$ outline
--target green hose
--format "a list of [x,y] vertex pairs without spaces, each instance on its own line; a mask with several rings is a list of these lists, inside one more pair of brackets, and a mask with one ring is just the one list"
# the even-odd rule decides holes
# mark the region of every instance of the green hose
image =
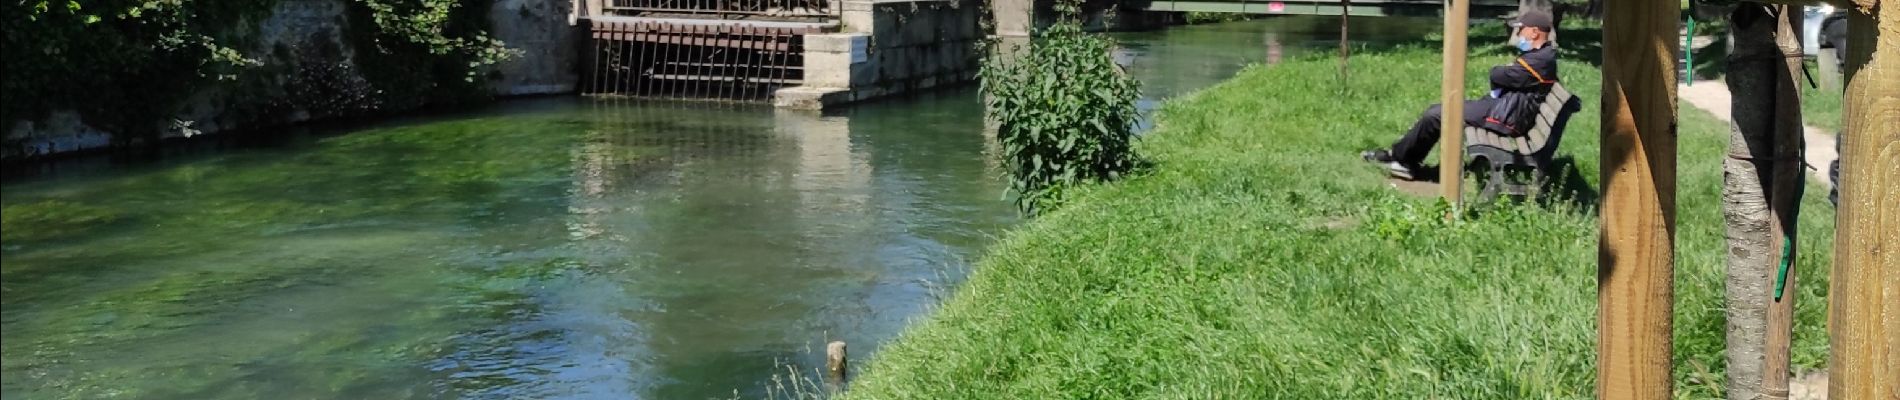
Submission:
[[1683,80],[1687,86],[1692,86],[1695,79],[1693,57],[1694,51],[1693,44],[1696,28],[1696,19],[1692,14],[1687,20],[1687,34],[1685,37],[1683,49],[1684,55],[1684,69]]
[[1774,301],[1779,302],[1783,298],[1789,272],[1792,261],[1793,251],[1792,247],[1793,239],[1790,235],[1784,237],[1784,244],[1780,261],[1778,275],[1776,283]]

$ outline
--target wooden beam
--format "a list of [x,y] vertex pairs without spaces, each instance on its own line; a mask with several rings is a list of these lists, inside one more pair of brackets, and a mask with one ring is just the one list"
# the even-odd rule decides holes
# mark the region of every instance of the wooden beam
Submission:
[[1804,127],[1798,78],[1805,72],[1800,32],[1804,14],[1800,6],[1781,5],[1774,22],[1774,47],[1780,61],[1774,64],[1775,71],[1772,147],[1769,159],[1757,164],[1771,166],[1765,178],[1767,184],[1766,199],[1770,209],[1770,256],[1764,267],[1774,273],[1768,277],[1774,294],[1767,305],[1764,356],[1764,368],[1761,375],[1762,391],[1770,399],[1786,399],[1789,395],[1790,371],[1797,270],[1795,263],[1797,253],[1798,207],[1804,189]]
[[1832,399],[1857,400],[1892,400],[1900,397],[1900,34],[1900,7],[1890,1],[1864,11],[1848,13],[1847,91],[1844,103],[1844,128],[1839,188],[1840,202],[1837,216],[1833,271],[1831,276],[1829,330],[1831,358],[1828,393]]
[[1677,49],[1678,3],[1648,0],[1605,0],[1600,161],[1604,194],[1600,210],[1597,364],[1597,391],[1599,399],[1670,399],[1671,394],[1674,229],[1676,205],[1676,78],[1674,60]]
[[1440,163],[1440,184],[1444,200],[1452,206],[1454,215],[1458,212],[1462,194],[1464,119],[1464,76],[1466,72],[1467,35],[1470,0],[1447,0],[1443,47],[1441,92]]

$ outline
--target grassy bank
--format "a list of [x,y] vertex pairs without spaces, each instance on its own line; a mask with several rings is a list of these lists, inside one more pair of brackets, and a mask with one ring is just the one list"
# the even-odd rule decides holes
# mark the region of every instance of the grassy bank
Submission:
[[[1352,91],[1341,95],[1333,60],[1309,59],[1247,70],[1231,81],[1165,105],[1158,128],[1139,148],[1158,165],[1145,175],[1083,190],[1068,205],[1022,226],[992,248],[969,280],[936,312],[879,353],[846,397],[858,399],[917,398],[1583,398],[1593,395],[1595,285],[1598,71],[1582,61],[1563,65],[1566,84],[1585,97],[1585,109],[1573,120],[1561,154],[1575,167],[1570,182],[1579,201],[1494,208],[1459,223],[1442,223],[1434,201],[1389,189],[1381,171],[1358,160],[1357,151],[1390,143],[1436,95],[1439,56],[1430,48],[1355,53]],[[1685,397],[1713,397],[1721,385],[1723,224],[1719,207],[1726,125],[1692,108],[1681,110],[1676,333],[1678,392]],[[1833,216],[1822,191],[1810,190],[1805,201],[1795,361],[1804,370],[1824,364],[1823,297]],[[1482,68],[1508,59],[1493,50],[1472,61],[1472,96],[1482,91]]]

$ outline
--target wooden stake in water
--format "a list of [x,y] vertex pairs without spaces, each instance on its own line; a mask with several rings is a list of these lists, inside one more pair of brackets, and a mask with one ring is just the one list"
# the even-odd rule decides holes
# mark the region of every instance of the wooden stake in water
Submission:
[[847,347],[844,341],[834,341],[827,344],[826,357],[827,361],[826,376],[827,383],[834,392],[843,388],[847,380]]
[[1603,191],[1598,259],[1597,392],[1600,399],[1669,399],[1673,394],[1672,367],[1673,253],[1676,207],[1676,60],[1678,3],[1643,0],[1605,0],[1600,160]]
[[1444,200],[1453,207],[1453,214],[1446,217],[1451,218],[1457,215],[1462,196],[1463,146],[1463,133],[1464,129],[1463,110],[1464,103],[1463,92],[1466,61],[1469,0],[1448,0],[1446,4],[1443,52],[1441,93],[1440,184]]

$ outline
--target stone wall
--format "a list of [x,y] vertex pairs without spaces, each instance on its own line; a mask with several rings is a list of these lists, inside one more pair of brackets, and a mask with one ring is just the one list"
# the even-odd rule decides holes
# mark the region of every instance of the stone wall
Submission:
[[842,3],[841,21],[845,32],[805,36],[804,86],[784,89],[777,93],[775,104],[786,108],[811,109],[966,82],[974,79],[979,57],[975,46],[984,34],[977,25],[981,11],[974,1],[942,0],[849,0]]
[[491,34],[511,48],[521,51],[519,56],[496,66],[501,78],[489,82],[496,95],[505,96],[566,93],[575,93],[579,78],[577,63],[581,60],[576,41],[585,35],[583,28],[573,24],[570,19],[574,0],[496,0],[490,13]]
[[[371,90],[356,66],[356,51],[345,37],[351,27],[347,13],[349,0],[275,0],[270,16],[246,26],[248,42],[232,46],[261,61],[262,78],[245,88],[223,82],[196,90],[164,129],[161,140],[237,130],[256,130],[322,119],[375,105],[313,99],[291,88],[290,80],[322,79],[322,90],[346,94],[332,97],[347,98],[350,91]],[[490,92],[498,96],[509,96],[574,92],[578,79],[577,28],[570,23],[572,0],[494,0],[488,16],[492,36],[520,54],[494,67],[493,72],[485,75]],[[62,109],[38,120],[4,121],[5,137],[0,143],[0,160],[11,160],[110,147],[112,134],[88,125],[77,112]]]

